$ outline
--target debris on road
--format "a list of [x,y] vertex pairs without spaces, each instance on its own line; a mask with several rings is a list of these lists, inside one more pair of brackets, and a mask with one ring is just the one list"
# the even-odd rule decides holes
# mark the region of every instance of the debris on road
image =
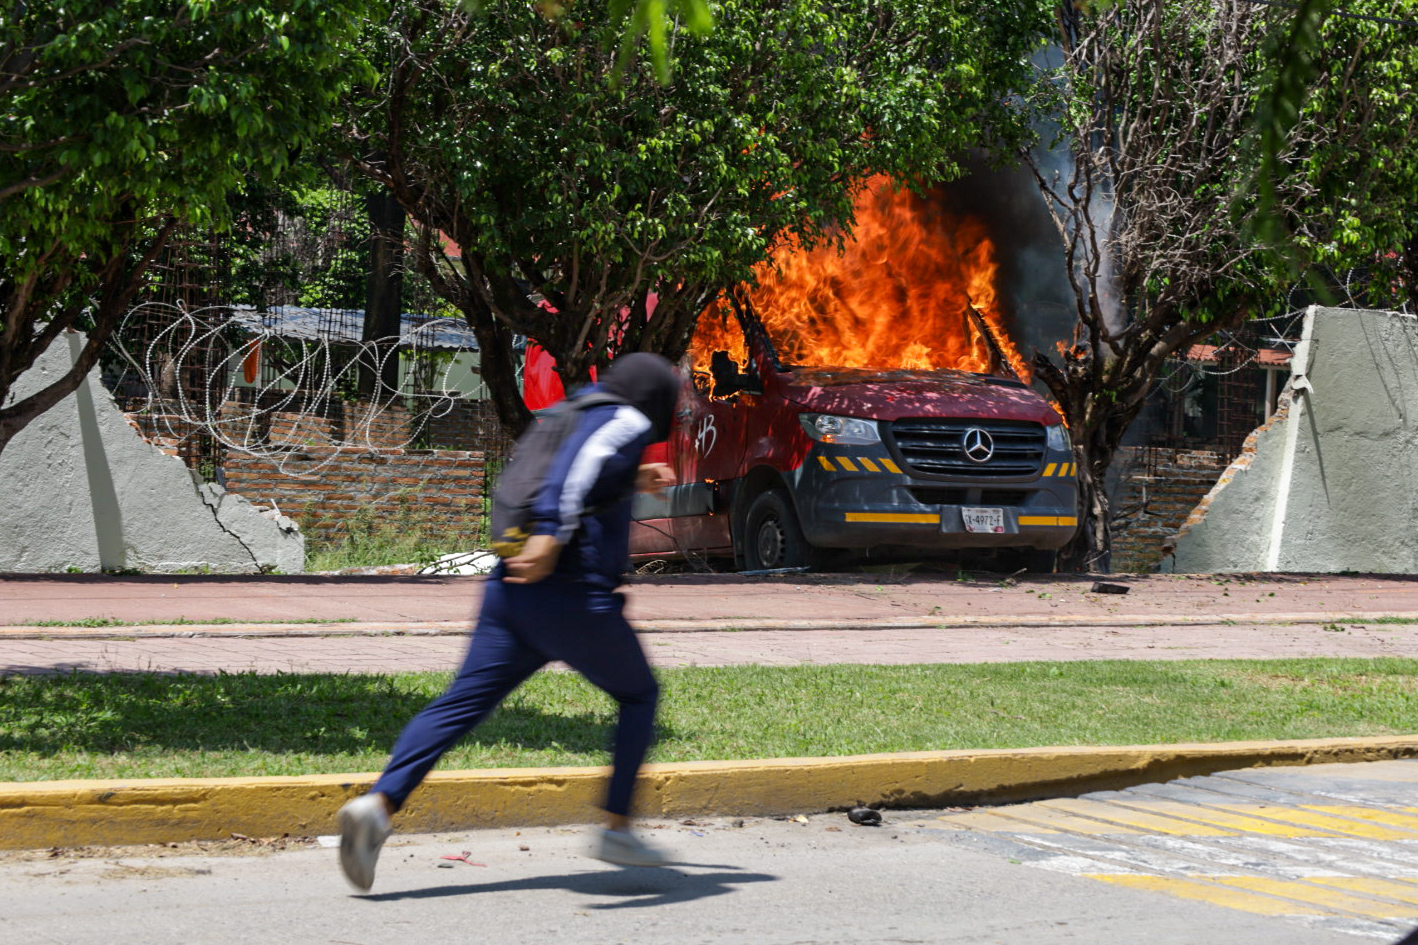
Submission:
[[883,822],[880,812],[867,806],[859,800],[858,805],[848,810],[848,819],[855,824],[865,826],[878,826]]

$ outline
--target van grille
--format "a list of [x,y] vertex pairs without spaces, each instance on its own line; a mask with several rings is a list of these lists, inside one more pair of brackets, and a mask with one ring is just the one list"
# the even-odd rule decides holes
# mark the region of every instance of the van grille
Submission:
[[[911,472],[918,475],[967,478],[1036,476],[1040,471],[1046,447],[1046,434],[1042,424],[1025,421],[991,420],[962,420],[931,418],[908,418],[891,422],[889,432],[896,448]],[[992,456],[983,463],[970,459],[965,452],[966,433],[975,427],[987,433],[994,446]]]

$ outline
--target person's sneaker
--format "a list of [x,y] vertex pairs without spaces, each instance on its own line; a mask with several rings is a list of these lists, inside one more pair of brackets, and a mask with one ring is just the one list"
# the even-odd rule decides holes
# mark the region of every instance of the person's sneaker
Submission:
[[631,833],[606,829],[602,833],[598,846],[594,854],[597,859],[617,865],[632,867],[662,867],[668,865],[670,861],[664,852],[646,843]]
[[382,845],[391,832],[390,819],[382,799],[375,795],[365,795],[347,802],[340,810],[338,816],[340,831],[340,863],[345,876],[351,885],[362,892],[370,890],[373,882],[376,864]]

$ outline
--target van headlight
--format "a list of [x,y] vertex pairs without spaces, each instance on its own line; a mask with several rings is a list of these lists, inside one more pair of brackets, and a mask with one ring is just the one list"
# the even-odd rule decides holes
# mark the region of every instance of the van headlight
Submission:
[[877,426],[876,421],[822,414],[800,414],[800,420],[805,430],[810,437],[817,441],[832,444],[861,445],[879,443],[881,439]]
[[1060,423],[1046,428],[1046,445],[1049,450],[1072,453],[1071,439],[1066,424]]

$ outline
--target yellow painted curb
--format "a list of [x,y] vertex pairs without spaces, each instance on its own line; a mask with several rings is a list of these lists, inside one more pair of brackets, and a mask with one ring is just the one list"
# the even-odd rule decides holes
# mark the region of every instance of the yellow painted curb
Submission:
[[[712,815],[771,815],[845,808],[860,800],[890,808],[931,807],[1063,796],[1247,767],[1365,761],[1418,757],[1418,736],[1405,737],[1111,747],[1079,747],[952,751],[749,761],[676,763],[646,766],[636,795],[638,812],[649,817]],[[333,834],[339,805],[372,786],[375,774],[290,777],[33,782],[0,783],[0,849],[132,844],[227,838],[234,832],[257,837]],[[435,772],[414,795],[395,822],[402,832],[437,832],[496,826],[584,823],[594,819],[607,772],[600,768],[546,768]]]

